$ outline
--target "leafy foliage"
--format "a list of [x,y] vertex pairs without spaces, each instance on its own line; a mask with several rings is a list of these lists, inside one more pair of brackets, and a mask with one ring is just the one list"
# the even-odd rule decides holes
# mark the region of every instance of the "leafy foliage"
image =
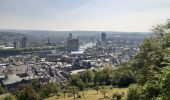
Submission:
[[42,98],[46,98],[50,96],[50,94],[58,94],[59,93],[61,89],[59,84],[48,83],[48,84],[43,85],[41,86],[39,91],[40,93],[40,97]]
[[169,69],[170,57],[170,30],[169,24],[170,26],[170,20],[168,20],[166,21],[168,22],[163,25],[159,25],[155,27],[154,27],[153,31],[155,34],[153,37],[146,39],[142,45],[140,46],[140,50],[136,55],[133,61],[132,65],[136,78],[135,77],[137,84],[135,85],[131,85],[129,89],[128,98],[128,100],[169,100],[170,96],[169,98],[170,92],[169,94],[170,82],[170,70],[167,69]]
[[4,87],[0,84],[0,94],[3,94],[5,91]]
[[[121,87],[126,87],[135,82],[135,79],[134,74],[132,70],[132,68],[128,67],[121,67],[117,69],[114,69],[110,67],[104,67],[104,69],[100,70],[95,70],[97,71],[92,70],[88,70],[84,72],[85,73],[71,75],[69,79],[69,85],[71,86],[75,86],[79,88],[79,90],[84,90],[84,89],[89,87],[96,88],[96,86],[110,85]],[[99,90],[98,88],[97,91]]]
[[39,100],[39,94],[36,93],[35,90],[34,91],[31,87],[27,87],[21,90],[17,93],[17,100]]

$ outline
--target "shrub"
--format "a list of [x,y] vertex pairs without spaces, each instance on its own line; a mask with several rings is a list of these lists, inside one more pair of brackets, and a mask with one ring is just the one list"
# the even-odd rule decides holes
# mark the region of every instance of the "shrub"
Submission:
[[81,96],[78,92],[77,97],[77,98],[81,98]]
[[122,93],[118,92],[115,93],[114,92],[112,96],[113,100],[121,100],[122,96]]
[[127,97],[127,100],[141,100],[143,95],[142,96],[143,90],[142,86],[136,85],[138,84],[132,84],[134,85],[130,85],[129,90]]

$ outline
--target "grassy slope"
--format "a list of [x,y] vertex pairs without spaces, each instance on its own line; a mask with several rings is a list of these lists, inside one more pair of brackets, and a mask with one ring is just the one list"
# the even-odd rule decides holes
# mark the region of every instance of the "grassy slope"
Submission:
[[11,94],[9,93],[5,94],[1,94],[0,96],[0,100],[1,100],[6,96]]
[[[87,95],[85,91],[84,92],[85,92],[85,96],[84,97],[82,96],[83,92],[81,92],[80,93],[82,97],[83,98],[78,98],[80,99],[76,98],[76,100],[111,100],[109,99],[105,99],[107,98],[103,99],[103,95],[100,91],[97,95],[97,91],[95,90],[91,90],[93,89],[87,91]],[[124,92],[125,94],[122,99],[122,100],[126,100],[128,89],[129,88],[113,88],[112,90],[108,90],[107,94],[106,92],[106,97],[107,95],[110,99],[111,98],[113,93],[120,92]],[[60,97],[60,99],[59,99],[55,96],[45,99],[46,100],[74,100],[73,97],[74,96],[68,97],[66,94],[66,98],[63,97],[63,93]]]

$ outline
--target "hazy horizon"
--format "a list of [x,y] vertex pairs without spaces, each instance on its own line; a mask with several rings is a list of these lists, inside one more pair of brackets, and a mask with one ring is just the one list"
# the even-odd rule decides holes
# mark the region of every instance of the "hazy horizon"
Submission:
[[154,25],[165,22],[170,16],[170,1],[168,0],[118,0],[120,1],[114,0],[73,0],[75,1],[69,0],[66,1],[62,0],[0,0],[0,30],[34,30],[57,31],[104,31],[127,32],[150,32],[151,27]]
[[151,32],[144,32],[140,31],[142,32],[138,31],[106,31],[102,30],[104,31],[100,30],[95,31],[97,30],[46,30],[40,29],[42,30],[34,29],[0,29],[0,32],[16,32],[14,31],[18,32],[22,31],[20,32],[25,31],[37,31],[50,32],[104,32],[108,33],[106,32],[113,33],[111,32],[116,33],[153,33]]

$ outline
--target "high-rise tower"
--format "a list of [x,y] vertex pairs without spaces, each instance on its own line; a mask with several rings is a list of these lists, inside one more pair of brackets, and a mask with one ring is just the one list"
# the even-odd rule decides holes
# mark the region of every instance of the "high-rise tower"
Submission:
[[78,51],[79,47],[79,38],[78,37],[74,37],[73,38],[72,33],[70,33],[67,39],[67,48],[68,52],[77,51]]
[[102,32],[101,35],[101,41],[106,41],[106,33]]
[[23,48],[27,48],[28,46],[28,41],[27,37],[23,37],[21,40],[21,47]]

